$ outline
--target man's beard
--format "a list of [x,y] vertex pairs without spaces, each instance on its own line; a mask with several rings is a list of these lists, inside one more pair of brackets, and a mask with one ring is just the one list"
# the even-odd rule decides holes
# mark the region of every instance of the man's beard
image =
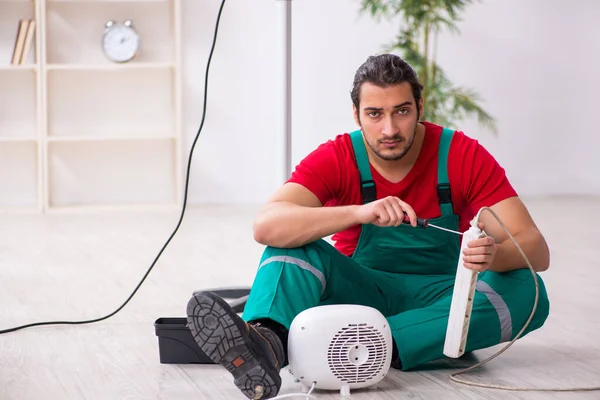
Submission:
[[367,135],[365,135],[366,142],[373,152],[375,154],[380,158],[387,161],[397,161],[403,158],[408,152],[411,149],[415,139],[418,125],[418,122],[413,130],[413,134],[406,143],[404,139],[401,135],[395,135],[391,137],[386,137],[377,141],[379,145],[383,141],[399,141],[400,144],[405,142],[405,145],[402,149],[396,150],[392,153],[386,153],[377,149],[368,139]]

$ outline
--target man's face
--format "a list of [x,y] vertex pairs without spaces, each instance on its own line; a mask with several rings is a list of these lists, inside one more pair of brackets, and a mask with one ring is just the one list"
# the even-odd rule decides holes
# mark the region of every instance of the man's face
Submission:
[[375,155],[387,161],[393,161],[401,159],[410,149],[414,140],[418,123],[422,112],[422,98],[418,113],[410,84],[406,82],[384,88],[366,82],[361,86],[359,111],[353,106],[355,120],[362,130],[367,143]]

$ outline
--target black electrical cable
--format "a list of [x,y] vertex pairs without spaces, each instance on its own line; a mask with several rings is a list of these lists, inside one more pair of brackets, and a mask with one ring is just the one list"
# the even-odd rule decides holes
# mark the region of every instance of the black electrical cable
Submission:
[[205,122],[207,103],[208,81],[209,70],[216,42],[221,15],[226,0],[222,0],[217,17],[213,36],[213,40],[206,68],[205,77],[205,82],[203,108],[201,123],[192,145],[188,160],[182,210],[179,220],[174,230],[159,252],[149,268],[135,289],[123,304],[113,312],[105,316],[94,319],[78,321],[53,321],[32,323],[8,329],[0,330],[0,334],[8,333],[31,327],[50,325],[74,325],[95,323],[112,317],[125,307],[137,292],[152,270],[162,254],[177,232],[182,222],[185,212],[187,204],[188,190],[191,163],[195,147]]

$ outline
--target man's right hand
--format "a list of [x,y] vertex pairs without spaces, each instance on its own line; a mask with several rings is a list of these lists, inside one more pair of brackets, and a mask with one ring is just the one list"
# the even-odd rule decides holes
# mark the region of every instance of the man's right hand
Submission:
[[416,215],[412,207],[396,197],[389,197],[362,205],[323,207],[319,199],[310,191],[301,185],[294,183],[286,183],[275,193],[268,203],[257,216],[254,223],[254,239],[259,243],[270,246],[284,248],[298,247],[341,231],[358,224],[374,224],[381,227],[401,225],[406,211],[412,226],[416,226]]
[[416,213],[410,205],[396,197],[392,196],[387,197],[359,206],[356,210],[358,222],[362,224],[373,224],[380,227],[385,227],[398,226],[403,223],[405,217],[404,212],[406,212],[412,226],[416,228],[417,218]]

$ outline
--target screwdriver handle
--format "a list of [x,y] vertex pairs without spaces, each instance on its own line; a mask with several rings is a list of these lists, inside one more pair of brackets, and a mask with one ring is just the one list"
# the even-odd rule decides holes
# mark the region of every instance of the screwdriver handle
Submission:
[[[421,218],[417,217],[417,226],[424,228],[427,228],[429,223],[430,222],[426,219]],[[406,212],[402,212],[404,213],[404,218],[403,222],[406,223],[410,224],[410,220]]]

